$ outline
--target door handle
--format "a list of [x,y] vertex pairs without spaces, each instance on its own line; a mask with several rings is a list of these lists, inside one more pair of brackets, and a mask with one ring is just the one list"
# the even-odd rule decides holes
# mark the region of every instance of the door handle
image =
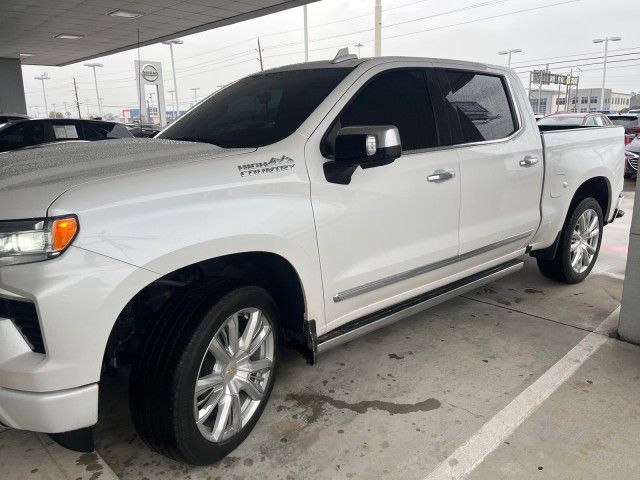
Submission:
[[455,172],[451,170],[437,170],[427,177],[428,182],[440,182],[452,179],[455,177]]
[[519,165],[523,167],[529,167],[534,165],[538,163],[538,158],[536,157],[531,156],[527,155],[519,162]]

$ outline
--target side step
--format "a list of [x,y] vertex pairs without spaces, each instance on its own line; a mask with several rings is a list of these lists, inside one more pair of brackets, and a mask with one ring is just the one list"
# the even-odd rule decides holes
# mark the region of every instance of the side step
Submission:
[[427,309],[455,297],[497,280],[522,269],[524,265],[523,260],[514,260],[504,264],[468,277],[392,306],[348,323],[317,338],[317,353],[322,352],[384,327],[402,319]]

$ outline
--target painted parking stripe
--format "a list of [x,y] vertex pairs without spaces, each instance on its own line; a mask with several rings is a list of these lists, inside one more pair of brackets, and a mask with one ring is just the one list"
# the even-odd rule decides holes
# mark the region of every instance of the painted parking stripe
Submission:
[[607,341],[607,334],[616,323],[620,308],[619,307],[597,327],[595,331],[589,334],[570,351],[496,415],[484,425],[427,476],[425,480],[455,480],[462,479],[471,472],[510,435],[559,387],[576,372],[579,367]]

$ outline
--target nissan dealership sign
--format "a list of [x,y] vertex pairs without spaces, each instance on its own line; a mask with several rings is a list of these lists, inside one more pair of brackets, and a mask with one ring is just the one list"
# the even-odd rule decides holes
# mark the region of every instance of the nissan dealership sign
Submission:
[[157,68],[153,65],[149,64],[145,64],[141,70],[141,74],[144,79],[149,82],[154,82],[158,79],[159,75]]

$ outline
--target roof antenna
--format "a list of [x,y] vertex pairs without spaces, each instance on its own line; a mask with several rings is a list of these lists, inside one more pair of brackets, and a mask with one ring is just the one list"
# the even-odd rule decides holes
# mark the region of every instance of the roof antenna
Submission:
[[349,53],[349,49],[348,47],[344,47],[338,51],[332,62],[334,64],[340,63],[345,61],[357,59],[358,58],[356,54],[351,54]]

